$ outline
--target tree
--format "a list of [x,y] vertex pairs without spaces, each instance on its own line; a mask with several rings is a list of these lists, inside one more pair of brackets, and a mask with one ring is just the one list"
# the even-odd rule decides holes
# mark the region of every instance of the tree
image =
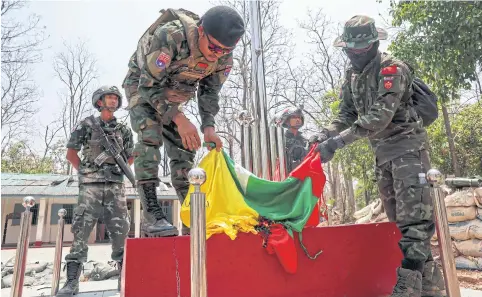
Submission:
[[26,173],[30,174],[41,173],[50,173],[54,172],[54,168],[52,159],[48,158],[43,158],[38,155],[32,151],[28,145],[24,142],[20,141],[21,142],[16,142],[9,146],[2,157],[2,172],[11,173]]
[[[62,117],[62,126],[66,140],[70,137],[70,133],[87,114],[93,110],[92,102],[90,97],[93,91],[93,84],[97,78],[96,61],[92,54],[88,51],[86,43],[80,40],[77,44],[73,45],[64,42],[64,51],[56,54],[54,61],[54,70],[63,87],[59,94],[63,102]],[[67,167],[67,174],[71,173],[70,163]]]
[[[234,64],[228,80],[224,85],[220,95],[220,111],[216,117],[217,131],[224,141],[231,158],[243,162],[242,145],[245,135],[241,133],[242,127],[235,119],[241,110],[254,111],[254,106],[251,97],[251,44],[250,5],[247,1],[227,0],[220,0],[217,4],[226,5],[235,9],[244,19],[246,26],[246,32],[239,41],[234,53]],[[277,94],[282,85],[281,81],[286,69],[279,63],[289,51],[290,45],[290,33],[281,26],[279,19],[279,9],[280,3],[272,0],[260,1],[261,11],[261,24],[265,70],[268,110],[276,108]]]
[[37,85],[32,81],[30,75],[32,65],[41,61],[41,46],[43,42],[47,38],[44,33],[45,27],[40,27],[40,17],[34,14],[30,15],[26,21],[20,19],[14,15],[26,6],[26,1],[13,0],[15,1],[2,1],[1,8],[1,29],[2,33],[1,42],[2,63],[1,67],[2,73],[1,77],[2,81],[2,111],[1,115],[2,135],[2,157],[12,138],[18,138],[27,132],[27,119],[31,118],[37,111],[36,103],[38,99],[39,94]]
[[[458,158],[458,165],[462,176],[472,176],[477,175],[482,176],[482,118],[482,104],[480,101],[475,103],[462,106],[453,116],[452,121],[452,126],[455,143],[455,147]],[[430,153],[432,166],[439,168],[443,173],[448,172],[451,168],[451,164],[449,156],[449,148],[446,140],[446,136],[444,129],[443,119],[439,117],[432,125],[428,127],[428,131],[430,142]]]
[[412,64],[418,71],[418,75],[429,83],[441,101],[441,106],[452,164],[451,168],[457,177],[461,174],[457,159],[456,146],[450,122],[448,106],[450,102],[454,102],[460,98],[460,89],[467,89],[471,87],[471,82],[481,82],[478,79],[477,68],[482,62],[482,48],[479,43],[482,36],[482,3],[476,1],[472,2],[466,1],[439,2],[435,1],[407,1],[397,2],[391,1],[391,8],[392,22],[394,26],[404,26],[405,30],[399,33],[390,49],[397,57]]

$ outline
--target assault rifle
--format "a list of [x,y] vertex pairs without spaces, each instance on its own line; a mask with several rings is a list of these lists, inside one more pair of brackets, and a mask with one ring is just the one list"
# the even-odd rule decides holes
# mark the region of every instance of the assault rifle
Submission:
[[[90,118],[95,129],[99,131],[101,135],[101,143],[103,146],[110,154],[115,160],[126,176],[132,184],[134,188],[136,187],[134,175],[131,170],[127,163],[127,159],[124,155],[122,150],[116,141],[114,145],[107,136],[104,131],[101,127],[98,119],[92,116]],[[94,162],[99,166],[109,157],[104,151],[103,153],[98,156]]]

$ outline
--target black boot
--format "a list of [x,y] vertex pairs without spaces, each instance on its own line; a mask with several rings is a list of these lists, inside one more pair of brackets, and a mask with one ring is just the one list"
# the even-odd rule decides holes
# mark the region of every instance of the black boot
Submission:
[[56,296],[59,297],[70,297],[79,293],[79,280],[83,266],[82,263],[76,262],[70,261],[72,262],[67,262],[66,266],[67,268],[67,279],[64,285],[58,292]]
[[119,272],[118,285],[118,290],[120,293],[121,288],[122,274],[123,264],[122,260],[121,262],[117,262],[117,268]]
[[141,202],[143,210],[144,221],[141,230],[149,237],[159,237],[178,236],[178,229],[168,222],[164,213],[157,200],[156,187],[155,183],[147,183],[138,186],[138,191]]

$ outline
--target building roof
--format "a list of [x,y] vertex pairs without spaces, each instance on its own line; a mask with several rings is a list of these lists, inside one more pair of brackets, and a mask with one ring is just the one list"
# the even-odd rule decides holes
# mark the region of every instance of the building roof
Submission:
[[[57,198],[77,198],[79,189],[78,186],[78,179],[77,175],[45,174],[27,174],[5,173],[1,173],[1,192],[2,198],[15,198],[27,196]],[[159,198],[164,200],[177,199],[177,195],[170,181],[170,177],[161,177],[161,182],[157,190]],[[137,199],[137,193],[129,181],[124,182],[126,193],[126,197],[130,199]]]

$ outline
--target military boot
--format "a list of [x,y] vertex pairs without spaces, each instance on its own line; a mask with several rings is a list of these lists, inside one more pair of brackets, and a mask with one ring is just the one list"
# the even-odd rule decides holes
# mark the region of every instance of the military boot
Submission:
[[393,290],[391,297],[421,297],[422,283],[422,274],[417,270],[413,270],[401,268],[397,268],[397,282]]
[[444,278],[440,270],[437,265],[434,261],[427,261],[424,266],[424,270],[422,276],[422,294],[421,292],[422,297],[443,297],[447,296],[445,288]]
[[121,262],[117,262],[117,268],[119,272],[118,285],[118,290],[120,293],[121,288],[122,274],[123,264],[122,260]]
[[67,273],[67,279],[64,285],[58,292],[56,296],[59,297],[70,297],[79,293],[79,281],[81,273],[83,267],[82,263],[70,261],[66,263],[67,270],[66,275]]
[[143,210],[144,222],[141,229],[148,237],[160,237],[177,236],[178,232],[177,228],[168,222],[164,213],[162,209],[157,200],[156,187],[155,183],[146,183],[138,186],[138,191]]

